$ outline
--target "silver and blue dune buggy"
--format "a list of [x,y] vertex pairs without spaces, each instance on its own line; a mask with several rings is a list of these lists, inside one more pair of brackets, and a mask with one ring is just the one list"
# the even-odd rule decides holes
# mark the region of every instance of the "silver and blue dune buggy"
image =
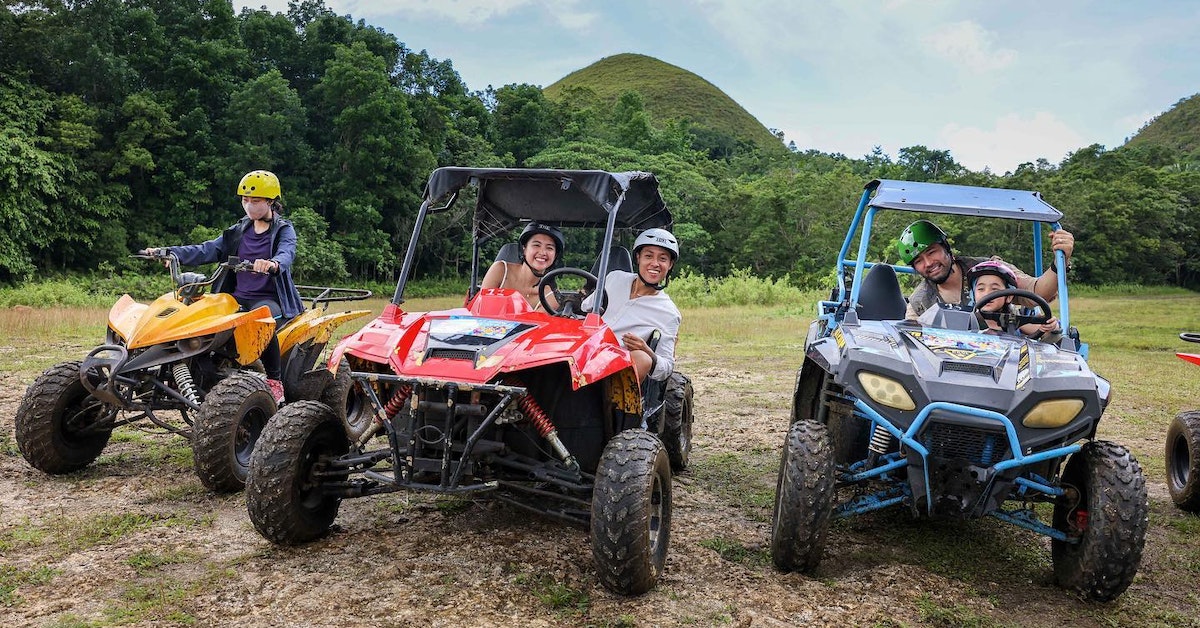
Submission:
[[[1032,292],[1009,288],[958,310],[937,306],[918,321],[906,319],[906,303],[897,274],[914,273],[911,267],[867,260],[877,215],[886,210],[1016,221],[1015,231],[1032,232],[1033,276],[1042,274],[1042,228],[1058,229],[1062,214],[1035,192],[877,179],[867,184],[837,258],[838,287],[818,307],[818,318],[810,325],[794,392],[792,415],[781,458],[771,537],[772,560],[780,570],[815,571],[822,556],[830,521],[885,509],[901,510],[924,519],[973,519],[990,516],[1050,537],[1055,580],[1095,601],[1116,598],[1130,585],[1139,567],[1148,521],[1147,491],[1140,465],[1124,446],[1094,438],[1110,394],[1109,383],[1088,368],[1088,349],[1070,323],[1065,257],[1057,250],[1058,315],[1064,334],[1048,342],[1016,335],[983,333],[977,309],[996,294],[1018,297],[1038,304],[1017,323],[1047,320],[1051,305]],[[889,242],[891,230],[878,241]]]

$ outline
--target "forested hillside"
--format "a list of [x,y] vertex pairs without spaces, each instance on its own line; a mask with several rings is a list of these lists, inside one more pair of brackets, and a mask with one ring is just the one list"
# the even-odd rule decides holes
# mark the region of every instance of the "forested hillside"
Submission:
[[[200,241],[240,216],[234,185],[247,170],[264,167],[281,175],[288,214],[302,237],[297,273],[304,280],[390,281],[411,228],[425,178],[440,165],[554,167],[652,171],[661,178],[683,245],[683,269],[718,277],[739,268],[806,286],[824,285],[863,184],[875,176],[1040,190],[1060,210],[1079,243],[1072,270],[1075,280],[1091,283],[1133,282],[1200,287],[1200,172],[1191,125],[1187,99],[1124,147],[1083,146],[1056,165],[1031,157],[1013,173],[970,172],[947,151],[921,146],[851,157],[761,143],[762,124],[739,127],[749,116],[707,115],[703,112],[743,111],[717,88],[690,73],[639,55],[617,55],[594,65],[584,84],[568,76],[550,89],[524,83],[470,90],[447,60],[412,51],[393,35],[330,10],[319,0],[296,2],[287,14],[246,10],[236,15],[228,0],[95,0],[65,3],[42,0],[6,5],[0,12],[0,284],[54,275],[120,271],[128,267],[127,254],[141,247]],[[439,225],[443,236],[422,249],[418,267],[429,276],[461,275],[469,258],[463,225]],[[947,221],[959,249],[1025,259],[1018,231]],[[628,77],[648,67],[656,71],[638,92]],[[689,108],[672,110],[661,103],[660,89]],[[911,216],[896,216],[883,226],[897,232]]]

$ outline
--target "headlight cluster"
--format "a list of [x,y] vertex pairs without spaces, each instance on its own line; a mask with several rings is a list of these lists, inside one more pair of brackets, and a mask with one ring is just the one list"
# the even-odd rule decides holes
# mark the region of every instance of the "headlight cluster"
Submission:
[[860,371],[857,376],[860,384],[869,397],[876,402],[889,407],[901,410],[914,410],[917,406],[902,384],[896,380],[866,371]]
[[1080,399],[1053,399],[1040,402],[1026,414],[1021,423],[1026,427],[1035,428],[1053,428],[1060,427],[1069,423],[1077,416],[1084,406],[1084,401]]

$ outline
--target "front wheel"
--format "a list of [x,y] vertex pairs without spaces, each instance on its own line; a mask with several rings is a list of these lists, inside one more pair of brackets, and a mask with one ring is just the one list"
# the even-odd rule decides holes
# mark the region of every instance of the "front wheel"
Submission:
[[1077,591],[1096,601],[1109,601],[1120,595],[1131,583],[1139,567],[1148,525],[1148,498],[1143,474],[1139,464],[1126,448],[1111,442],[1093,441],[1071,456],[1063,473],[1061,483],[1066,492],[1055,504],[1052,527],[1067,534],[1068,541],[1052,540],[1052,559],[1055,577],[1061,586]]
[[629,429],[616,434],[605,447],[597,469],[591,509],[591,541],[600,581],[609,590],[621,595],[637,595],[652,589],[664,568],[669,538],[672,504],[672,492],[670,462],[661,441],[647,430]]
[[835,488],[834,467],[832,447],[826,427],[814,421],[800,420],[791,424],[783,449],[778,477],[771,532],[771,550],[773,563],[780,570],[810,573],[817,568],[823,552],[829,522],[831,518]]
[[317,538],[326,533],[336,518],[340,504],[340,498],[323,493],[320,473],[329,460],[349,452],[349,443],[340,422],[329,407],[319,402],[301,401],[286,406],[275,416],[263,432],[260,442],[252,456],[246,492],[248,516],[257,530],[263,537],[276,544],[297,545]]
[[116,411],[90,395],[80,380],[80,362],[72,361],[59,364],[47,369],[29,387],[23,397],[15,418],[15,436],[19,450],[30,465],[48,474],[65,474],[84,468],[98,457],[108,442],[112,433],[111,420]]
[[690,378],[681,373],[673,372],[668,379],[665,400],[664,430],[662,434],[662,439],[668,455],[673,473],[680,473],[688,468],[692,441],[693,419],[693,388]]
[[1165,453],[1168,489],[1171,497],[1177,507],[1190,512],[1200,512],[1200,410],[1180,412],[1171,423],[1167,431]]
[[192,441],[196,472],[205,487],[215,492],[236,492],[244,489],[252,452],[263,429],[277,409],[276,403],[265,381],[254,374],[239,371],[230,374],[208,392],[195,418]]

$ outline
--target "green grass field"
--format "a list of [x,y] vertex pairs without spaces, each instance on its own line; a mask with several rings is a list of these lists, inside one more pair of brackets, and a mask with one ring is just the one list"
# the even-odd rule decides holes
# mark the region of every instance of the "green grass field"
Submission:
[[[1165,490],[1162,449],[1166,425],[1180,409],[1200,408],[1200,370],[1174,357],[1176,351],[1200,352],[1200,347],[1178,340],[1180,331],[1200,331],[1200,294],[1176,292],[1145,295],[1089,291],[1072,300],[1071,322],[1090,346],[1090,366],[1113,383],[1112,401],[1100,428],[1100,437],[1126,444],[1141,462],[1150,488],[1151,524],[1141,569],[1130,591],[1111,604],[1087,604],[1039,579],[1050,570],[1048,543],[1041,537],[990,519],[976,522],[923,522],[879,514],[837,522],[831,527],[830,556],[818,577],[833,592],[844,594],[863,570],[898,568],[928,572],[955,592],[935,588],[898,599],[898,604],[923,625],[954,626],[1067,625],[1160,626],[1197,625],[1190,610],[1200,601],[1194,586],[1200,574],[1200,518],[1174,509]],[[712,552],[733,569],[746,570],[760,578],[777,580],[761,530],[769,530],[776,472],[795,371],[801,362],[812,309],[790,304],[683,308],[684,323],[677,352],[681,368],[699,382],[696,394],[697,434],[692,468],[682,478],[703,515],[731,521],[722,531],[691,539],[691,552]],[[62,360],[79,359],[105,336],[105,308],[0,309],[0,370],[21,389],[43,369]],[[212,501],[194,482],[146,492],[145,503],[165,502],[177,509],[155,517],[124,515],[67,516],[56,525],[13,522],[0,538],[0,550],[38,547],[53,557],[145,529],[178,526],[201,529],[213,523],[195,514],[187,504]],[[114,434],[114,442],[137,441],[145,445],[127,454],[138,468],[157,473],[187,465],[191,449],[181,440],[153,449],[153,440],[133,431]],[[136,616],[112,615],[114,625],[171,616],[198,584],[189,581],[144,599],[132,589],[123,595]],[[571,617],[586,616],[588,599],[577,583],[533,576],[524,585],[547,606]],[[21,587],[54,586],[58,571],[0,565],[0,606],[19,604]],[[147,549],[128,558],[128,564],[147,574],[198,558],[191,554]],[[106,453],[80,482],[101,482],[130,462]],[[421,311],[461,306],[459,297],[409,300],[404,309]],[[20,460],[10,433],[0,435],[0,453]],[[688,529],[682,527],[671,551],[687,556]],[[379,313],[387,301],[376,299],[353,306]],[[347,334],[371,319],[364,317],[339,330]],[[667,588],[661,594],[689,596],[692,590]],[[728,623],[724,614],[695,621]],[[215,562],[208,569],[230,568]]]

